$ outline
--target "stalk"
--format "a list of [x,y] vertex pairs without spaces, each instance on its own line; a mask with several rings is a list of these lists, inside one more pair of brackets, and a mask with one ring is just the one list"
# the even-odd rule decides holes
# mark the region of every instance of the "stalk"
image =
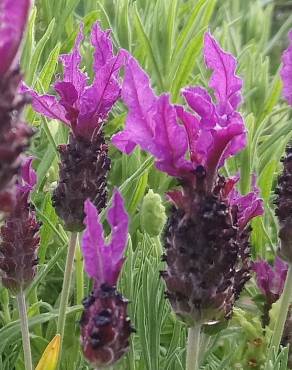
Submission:
[[61,296],[59,309],[59,313],[57,327],[57,332],[61,337],[60,347],[59,366],[62,352],[62,346],[64,334],[65,325],[66,317],[66,312],[68,301],[71,282],[75,251],[77,238],[77,233],[71,233],[67,255],[64,276],[62,291]]
[[200,343],[201,325],[196,325],[190,328],[189,327],[188,336],[187,350],[186,361],[186,370],[198,370],[199,368],[199,361]]
[[30,340],[29,334],[28,319],[24,292],[22,288],[21,288],[19,294],[18,292],[17,299],[19,312],[21,327],[22,338],[24,357],[25,366],[25,370],[33,370],[31,353]]
[[[288,312],[291,300],[292,290],[292,264],[289,264],[289,267],[285,284],[283,292],[281,298],[279,311],[274,329],[273,334],[270,345],[269,354],[274,350],[278,353],[279,348]],[[272,358],[269,355],[268,358]]]
[[81,304],[82,301],[84,297],[84,282],[83,263],[83,256],[81,252],[80,245],[80,243],[79,242],[76,248],[76,298],[77,304]]

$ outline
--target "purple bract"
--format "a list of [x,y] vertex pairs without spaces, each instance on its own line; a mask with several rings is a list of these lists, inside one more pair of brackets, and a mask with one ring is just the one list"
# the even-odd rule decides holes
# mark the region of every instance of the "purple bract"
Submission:
[[128,225],[128,216],[124,206],[123,199],[117,190],[113,197],[113,206],[108,212],[108,222],[112,229],[111,240],[107,245],[104,239],[103,229],[100,221],[96,207],[88,199],[85,203],[85,211],[86,215],[85,222],[86,228],[84,233],[82,247],[85,263],[85,269],[89,277],[95,280],[95,289],[98,289],[102,284],[115,285],[124,261],[124,253],[127,241]]
[[289,47],[285,50],[282,56],[282,61],[283,65],[280,73],[283,83],[283,94],[285,98],[290,105],[292,105],[292,29],[289,33],[289,37],[290,43]]
[[15,1],[7,0],[0,0],[0,77],[4,75],[11,67],[13,61],[16,55],[23,36],[24,31],[29,12],[30,6],[30,0],[19,0]]
[[253,265],[253,270],[255,271],[257,284],[262,293],[264,294],[269,304],[271,304],[277,301],[281,295],[284,288],[285,281],[288,269],[288,264],[286,263],[277,256],[274,263],[274,267],[264,260],[255,261]]
[[[125,130],[119,133],[113,137],[113,144],[129,155],[137,145],[149,152],[156,158],[156,167],[172,176],[193,179],[193,171],[198,165],[203,165],[207,172],[208,181],[211,186],[216,170],[224,164],[225,159],[237,153],[246,146],[246,129],[242,117],[236,110],[241,100],[242,79],[235,75],[236,61],[232,55],[223,51],[210,33],[205,33],[204,54],[206,66],[214,71],[208,86],[214,91],[216,99],[216,105],[209,94],[203,87],[187,87],[182,90],[182,94],[193,112],[186,110],[181,106],[173,106],[168,95],[164,94],[158,97],[154,93],[150,86],[150,80],[134,58],[129,58],[122,90],[122,97],[129,110]],[[189,147],[189,158],[185,157]]]
[[52,95],[40,95],[32,89],[24,85],[22,91],[28,92],[33,99],[33,108],[38,112],[48,117],[62,121],[66,125],[70,126],[75,136],[79,136],[90,140],[95,131],[99,131],[110,110],[120,96],[119,71],[124,64],[126,53],[122,50],[115,56],[110,36],[110,30],[102,31],[98,22],[92,27],[91,38],[91,43],[95,49],[93,69],[94,69],[94,78],[92,84],[88,86],[88,77],[80,68],[81,59],[80,50],[80,46],[83,39],[83,25],[81,24],[80,31],[77,37],[73,51],[69,54],[62,55],[60,59],[64,67],[64,75],[63,80],[59,80],[54,84],[54,88],[59,96],[59,99]]

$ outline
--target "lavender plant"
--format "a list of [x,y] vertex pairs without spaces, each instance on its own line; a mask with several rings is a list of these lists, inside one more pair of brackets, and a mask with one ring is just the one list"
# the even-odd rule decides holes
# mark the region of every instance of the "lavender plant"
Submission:
[[[289,252],[289,149],[283,161],[284,173],[279,160],[291,137],[290,107],[281,100],[282,86],[279,70],[281,48],[285,48],[287,31],[292,25],[292,18],[285,14],[286,5],[258,0],[155,0],[151,1],[139,0],[38,0],[32,10],[23,47],[18,49],[8,71],[14,71],[22,48],[21,65],[28,86],[9,94],[16,99],[8,116],[20,122],[16,102],[32,100],[35,110],[28,107],[26,117],[36,132],[28,153],[33,155],[38,182],[28,199],[35,206],[29,211],[43,223],[40,229],[39,267],[27,265],[30,272],[25,291],[32,356],[32,367],[45,370],[112,368],[116,370],[183,370],[194,365],[196,356],[201,370],[236,369],[285,370],[289,368],[289,351],[286,347],[291,340],[291,314],[285,317],[285,305],[290,303],[289,286],[282,292],[287,263],[276,259],[279,226],[274,214],[273,195],[280,170],[276,209],[280,219],[281,258]],[[15,295],[1,284],[0,291],[0,369],[24,369],[22,345]],[[17,156],[14,173],[8,181],[0,201],[2,210],[13,211],[21,161]],[[127,250],[125,234],[118,226],[125,223],[125,212],[115,213],[117,196],[113,187],[120,188],[130,220]],[[127,155],[113,147],[107,138],[122,129],[126,117],[126,131],[130,128],[131,140],[122,134],[117,136],[131,153]],[[110,256],[117,244],[109,241],[110,227],[116,241],[125,241],[124,246],[119,246],[119,258],[125,259],[122,270]],[[113,228],[104,209],[107,202],[118,218]],[[98,101],[105,76],[111,77],[100,107]],[[0,1],[0,15],[4,3],[15,7],[13,17],[17,15],[23,3]],[[21,20],[5,23],[11,30],[22,26]],[[111,64],[116,58],[120,68],[110,76]],[[281,347],[276,348],[272,334],[277,332]],[[137,330],[129,339],[131,329],[128,314]],[[150,87],[150,81],[157,94],[167,91],[171,92],[157,97]],[[264,217],[251,217],[262,212],[263,201],[265,209]],[[289,71],[283,88],[289,90]],[[125,76],[121,100],[120,78]],[[207,28],[214,30],[215,39],[210,33],[204,35]],[[228,50],[238,57],[237,61],[222,49]],[[9,89],[0,91],[0,102]],[[120,273],[114,279],[108,269]],[[102,277],[93,274],[103,270],[107,271]],[[123,301],[123,295],[131,300],[130,306]],[[188,347],[187,330],[191,325],[190,339]],[[289,70],[289,55],[283,69]],[[69,242],[70,246],[67,260],[64,256]],[[122,47],[129,51],[114,54]],[[277,320],[284,325],[283,335]],[[159,257],[164,246],[164,253],[162,262]],[[76,235],[85,229],[85,236]],[[141,112],[136,109],[138,98]],[[248,279],[255,269],[254,279]],[[149,80],[139,65],[148,73]]]

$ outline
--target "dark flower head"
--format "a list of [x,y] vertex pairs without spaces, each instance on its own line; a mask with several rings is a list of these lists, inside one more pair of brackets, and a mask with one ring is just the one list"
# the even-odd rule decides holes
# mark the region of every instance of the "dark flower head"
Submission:
[[242,80],[235,74],[236,60],[232,55],[223,51],[210,33],[205,33],[204,54],[206,66],[213,71],[209,85],[213,92],[216,100],[214,102],[208,91],[201,87],[187,87],[182,90],[182,94],[188,105],[187,109],[180,105],[172,106],[168,93],[157,97],[151,88],[149,78],[133,57],[128,59],[122,91],[122,97],[129,110],[124,130],[113,137],[113,144],[127,154],[131,153],[137,145],[155,157],[157,168],[178,179],[181,188],[169,191],[167,195],[172,204],[164,234],[164,244],[167,251],[163,257],[167,264],[167,270],[160,272],[166,283],[167,290],[166,294],[174,310],[183,320],[192,325],[196,322],[205,323],[216,322],[231,316],[233,306],[245,283],[250,278],[249,239],[250,229],[247,225],[251,219],[263,213],[263,203],[254,184],[253,191],[242,197],[235,188],[238,178],[226,179],[218,174],[218,169],[224,165],[225,160],[241,151],[246,146],[246,129],[243,119],[237,109],[241,101]]
[[31,208],[29,201],[30,194],[36,182],[36,175],[31,166],[32,158],[28,158],[23,163],[21,176],[15,188],[15,204],[13,209],[6,218],[5,222],[0,231],[1,240],[0,245],[0,273],[3,285],[17,295],[20,288],[25,289],[32,281],[36,273],[37,257],[37,252],[39,245],[39,225],[36,220],[35,213]]
[[288,264],[283,261],[278,257],[276,257],[273,268],[267,261],[261,260],[254,262],[252,268],[256,274],[256,281],[259,288],[263,294],[266,298],[268,304],[270,305],[277,301],[280,297],[284,288],[285,281],[288,269]]
[[73,51],[69,54],[62,55],[60,59],[64,67],[64,75],[62,80],[58,80],[54,85],[54,89],[59,96],[58,100],[54,95],[41,95],[24,85],[22,89],[30,94],[33,100],[33,108],[38,112],[50,118],[56,119],[70,127],[75,136],[85,138],[90,140],[94,134],[99,131],[109,112],[120,96],[120,87],[118,79],[120,68],[124,65],[125,51],[120,51],[116,56],[114,53],[109,30],[103,32],[97,22],[92,28],[91,37],[91,43],[95,49],[93,69],[94,69],[94,79],[91,85],[88,84],[88,76],[80,69],[81,57],[79,49],[83,38],[83,25],[81,24],[79,33],[77,37]]
[[128,301],[122,297],[116,288],[118,277],[124,261],[124,253],[127,241],[128,225],[128,216],[125,210],[122,198],[118,192],[115,192],[113,199],[113,205],[108,214],[108,222],[112,230],[111,239],[108,244],[104,241],[103,229],[99,219],[98,213],[94,205],[88,199],[85,204],[85,210],[86,216],[85,220],[86,228],[83,238],[82,247],[85,265],[85,270],[90,278],[94,279],[94,289],[91,295],[83,301],[84,307],[84,311],[81,320],[81,343],[84,355],[91,364],[98,367],[110,366],[120,359],[123,354],[128,350],[130,334],[133,330],[131,326],[130,320],[127,315],[127,307]]

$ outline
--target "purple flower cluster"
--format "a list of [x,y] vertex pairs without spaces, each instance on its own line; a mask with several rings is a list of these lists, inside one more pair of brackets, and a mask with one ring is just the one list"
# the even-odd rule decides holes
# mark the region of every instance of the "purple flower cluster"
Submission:
[[232,55],[222,50],[210,33],[206,33],[204,41],[204,57],[206,66],[213,71],[209,85],[215,97],[215,101],[204,87],[187,87],[182,90],[182,95],[189,106],[171,105],[169,93],[156,97],[150,86],[150,80],[133,57],[129,57],[126,67],[124,82],[122,88],[122,97],[129,110],[124,131],[113,136],[113,144],[126,154],[130,154],[137,145],[154,156],[156,160],[156,168],[179,180],[180,188],[167,193],[173,207],[170,211],[164,235],[164,242],[166,253],[163,258],[167,264],[167,270],[161,273],[167,288],[166,294],[175,312],[192,326],[194,322],[207,323],[230,317],[233,305],[245,283],[250,278],[249,239],[250,230],[248,224],[251,219],[263,213],[263,202],[258,196],[258,191],[254,184],[254,192],[241,196],[235,188],[238,178],[226,179],[218,173],[218,169],[224,165],[225,160],[241,151],[246,145],[246,128],[242,117],[237,109],[242,99],[241,94],[242,80],[235,74],[236,60]]
[[[207,174],[207,180],[210,191],[214,180],[217,169],[222,166],[227,158],[237,153],[246,146],[246,129],[242,117],[236,110],[241,100],[242,79],[235,75],[236,62],[233,56],[223,51],[215,40],[210,34],[206,32],[204,50],[205,62],[207,66],[214,71],[209,86],[214,92],[216,103],[212,101],[210,94],[202,87],[187,87],[182,90],[182,94],[192,111],[185,110],[183,106],[170,104],[170,98],[167,93],[157,97],[151,88],[149,79],[132,56],[128,62],[121,96],[129,109],[125,130],[113,137],[113,144],[129,155],[137,145],[152,154],[156,159],[156,167],[172,176],[187,179],[194,182],[195,178],[194,170],[200,165],[204,166]],[[185,157],[189,148],[189,159]]]
[[125,210],[121,195],[116,191],[113,197],[113,205],[108,214],[108,222],[112,229],[111,240],[107,245],[104,239],[103,229],[99,219],[98,213],[93,203],[88,200],[85,203],[85,209],[86,217],[85,219],[86,229],[83,236],[82,249],[84,257],[85,266],[85,270],[90,278],[94,280],[94,289],[90,296],[83,301],[84,307],[84,311],[81,320],[81,343],[84,355],[90,363],[97,367],[104,366],[109,366],[116,362],[127,350],[129,346],[129,337],[133,329],[131,326],[129,317],[127,315],[127,306],[128,302],[116,289],[116,285],[124,260],[124,253],[127,242],[128,224],[128,216]]
[[69,54],[62,55],[60,59],[64,67],[64,74],[63,79],[57,81],[54,85],[54,89],[59,96],[59,98],[53,95],[40,95],[35,91],[24,85],[22,90],[29,93],[33,99],[32,103],[34,110],[42,114],[47,117],[59,120],[70,127],[75,136],[84,138],[90,141],[101,129],[110,111],[120,96],[120,87],[118,79],[120,68],[124,65],[125,55],[122,50],[115,56],[110,36],[110,31],[102,31],[98,22],[92,27],[91,38],[91,43],[95,49],[93,69],[94,73],[94,78],[91,84],[88,84],[89,77],[80,69],[81,57],[79,50],[84,37],[83,32],[83,25],[80,26],[80,31],[77,37],[73,51]]

